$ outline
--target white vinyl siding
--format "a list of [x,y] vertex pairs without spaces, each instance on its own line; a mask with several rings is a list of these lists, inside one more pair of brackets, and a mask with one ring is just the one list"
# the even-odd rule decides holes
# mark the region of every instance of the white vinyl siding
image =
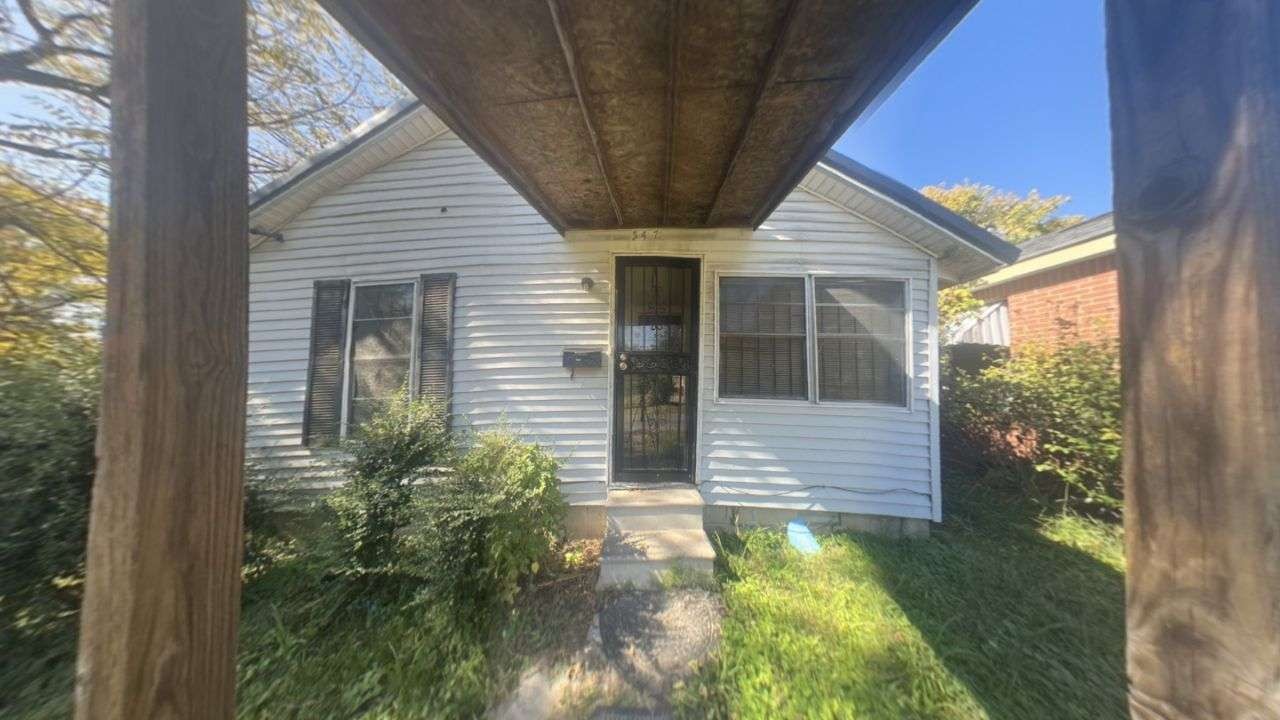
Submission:
[[[251,254],[249,455],[258,466],[310,482],[335,480],[334,453],[301,446],[302,407],[305,393],[312,284],[317,279],[349,278],[357,282],[399,281],[417,273],[457,272],[454,318],[453,411],[457,428],[480,429],[504,425],[550,448],[562,463],[561,478],[571,503],[603,502],[609,459],[609,368],[571,372],[560,365],[564,348],[609,349],[614,257],[638,253],[702,258],[700,394],[697,477],[708,503],[879,514],[923,518],[932,517],[931,448],[930,257],[909,242],[802,189],[792,193],[760,229],[750,235],[704,234],[693,240],[677,232],[558,235],[518,194],[451,133],[445,133],[314,202],[284,228],[284,242],[265,242]],[[721,275],[884,277],[909,281],[907,317],[913,328],[907,362],[910,399],[906,407],[716,398],[717,278]],[[584,290],[584,276],[595,282]]]

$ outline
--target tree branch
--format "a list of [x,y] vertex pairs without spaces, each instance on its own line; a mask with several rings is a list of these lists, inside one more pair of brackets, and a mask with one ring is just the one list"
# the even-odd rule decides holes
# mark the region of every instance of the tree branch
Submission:
[[0,83],[7,82],[21,83],[70,92],[83,96],[104,106],[108,106],[107,97],[109,84],[94,85],[34,69],[8,58],[0,57]]
[[21,152],[49,159],[64,160],[80,162],[92,162],[96,159],[65,152],[60,150],[12,141],[0,138],[0,146]]

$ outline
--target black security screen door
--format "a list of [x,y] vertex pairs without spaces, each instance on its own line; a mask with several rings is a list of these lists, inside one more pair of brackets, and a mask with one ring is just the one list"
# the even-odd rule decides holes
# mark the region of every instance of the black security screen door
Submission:
[[693,482],[697,376],[699,273],[698,260],[670,258],[633,257],[619,259],[616,291],[614,360],[614,480],[626,482]]

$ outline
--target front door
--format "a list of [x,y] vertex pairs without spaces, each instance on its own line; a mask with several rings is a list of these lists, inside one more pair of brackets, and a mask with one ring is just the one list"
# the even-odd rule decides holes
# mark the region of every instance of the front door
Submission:
[[616,289],[614,355],[613,480],[624,482],[693,482],[696,422],[699,306],[699,261],[689,258],[627,257],[618,259]]

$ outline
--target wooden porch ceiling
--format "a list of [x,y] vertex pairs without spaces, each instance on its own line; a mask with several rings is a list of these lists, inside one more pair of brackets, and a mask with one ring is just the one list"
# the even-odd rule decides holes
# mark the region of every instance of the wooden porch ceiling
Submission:
[[900,80],[963,16],[977,0],[500,0],[320,0],[328,10],[560,230],[664,226],[758,226],[848,126]]

